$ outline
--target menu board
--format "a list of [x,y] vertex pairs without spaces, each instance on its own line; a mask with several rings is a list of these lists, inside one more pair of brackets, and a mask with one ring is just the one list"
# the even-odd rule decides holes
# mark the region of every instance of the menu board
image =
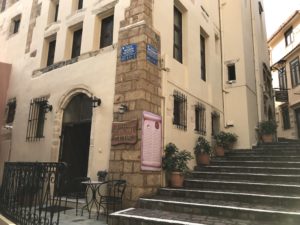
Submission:
[[162,117],[149,112],[143,112],[142,133],[142,142],[141,165],[141,169],[144,170],[153,171],[157,171],[161,170],[162,162]]

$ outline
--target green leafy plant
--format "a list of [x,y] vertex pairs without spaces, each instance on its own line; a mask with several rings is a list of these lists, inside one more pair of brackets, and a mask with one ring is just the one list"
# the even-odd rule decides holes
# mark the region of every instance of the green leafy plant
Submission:
[[238,137],[236,134],[228,132],[220,131],[222,132],[220,132],[216,135],[214,136],[216,143],[217,146],[222,146],[220,147],[228,148],[228,147],[236,142]]
[[170,143],[168,144],[167,144],[164,150],[165,154],[162,161],[163,163],[163,169],[167,171],[168,172],[188,172],[189,168],[188,168],[187,164],[189,160],[193,159],[191,153],[185,150],[182,150],[180,151],[175,144],[171,143]]
[[276,132],[277,126],[276,122],[271,120],[272,121],[264,121],[260,122],[258,126],[258,130],[259,134],[263,135],[266,134],[275,134]]
[[209,143],[205,138],[200,136],[197,140],[196,144],[194,148],[194,153],[196,156],[200,154],[204,154],[205,153],[210,155],[211,153],[211,147]]

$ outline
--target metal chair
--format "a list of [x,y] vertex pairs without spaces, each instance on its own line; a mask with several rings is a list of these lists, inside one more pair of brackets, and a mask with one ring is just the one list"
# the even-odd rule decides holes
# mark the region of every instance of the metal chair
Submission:
[[123,195],[125,191],[126,185],[126,180],[112,180],[102,183],[98,190],[99,195],[100,197],[99,204],[99,208],[102,207],[106,213],[107,220],[108,222],[108,212],[110,207],[112,207],[113,211],[116,211],[116,207],[119,206],[121,210],[122,209],[122,205]]
[[64,214],[67,206],[68,198],[75,198],[76,200],[76,217],[78,213],[78,200],[81,198],[85,198],[86,196],[86,187],[82,182],[86,181],[90,182],[92,180],[88,177],[78,177],[73,179],[67,184],[68,186],[71,190],[67,191],[65,194],[66,199],[65,200],[65,207]]

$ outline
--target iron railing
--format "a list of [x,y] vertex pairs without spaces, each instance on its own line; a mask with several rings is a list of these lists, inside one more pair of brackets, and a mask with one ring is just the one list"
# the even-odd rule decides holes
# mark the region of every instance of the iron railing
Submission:
[[61,206],[62,184],[63,184],[66,167],[64,163],[34,163],[12,162],[7,162],[5,165],[0,196],[0,209],[2,214],[16,223],[22,225],[58,225],[60,216]]

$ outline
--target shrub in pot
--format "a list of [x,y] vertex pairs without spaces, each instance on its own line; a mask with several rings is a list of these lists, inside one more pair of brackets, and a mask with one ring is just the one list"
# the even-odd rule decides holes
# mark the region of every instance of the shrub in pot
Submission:
[[258,132],[262,139],[264,143],[269,143],[273,142],[273,135],[276,133],[277,125],[275,121],[269,120],[271,121],[263,121],[259,123],[258,128]]
[[172,188],[173,187],[183,187],[184,175],[186,173],[190,170],[189,169],[187,165],[188,161],[192,159],[193,158],[190,152],[183,150],[180,151],[176,146],[176,145],[172,143],[168,143],[170,144],[167,144],[164,150],[165,155],[162,160],[163,164],[163,169],[167,171],[166,172],[170,174],[170,179]]
[[197,164],[198,165],[207,165],[210,163],[211,147],[209,143],[205,138],[200,136],[197,140],[196,144],[194,148],[194,152]]
[[216,156],[224,156],[225,149],[230,149],[234,146],[233,145],[237,140],[237,135],[233,133],[221,131],[216,135],[214,136],[216,143],[215,152]]

